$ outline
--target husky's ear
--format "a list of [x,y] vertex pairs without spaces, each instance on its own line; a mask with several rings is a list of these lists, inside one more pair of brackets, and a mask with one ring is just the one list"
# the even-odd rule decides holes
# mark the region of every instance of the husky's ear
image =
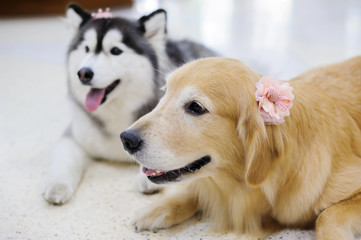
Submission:
[[88,21],[91,19],[91,14],[88,12],[84,10],[79,6],[73,3],[72,3],[68,5],[66,12],[66,20],[69,26],[74,30],[76,30],[86,23]]
[[251,186],[257,186],[264,182],[273,166],[273,164],[278,158],[283,150],[283,142],[280,131],[276,126],[266,126],[262,117],[258,110],[257,102],[252,99],[251,103],[239,114],[244,115],[239,117],[238,129],[242,144],[243,144],[245,164],[245,179],[247,184]]
[[158,9],[150,14],[142,17],[139,20],[139,29],[144,35],[152,45],[162,44],[163,45],[166,38],[166,24],[167,18],[166,11],[163,9]]

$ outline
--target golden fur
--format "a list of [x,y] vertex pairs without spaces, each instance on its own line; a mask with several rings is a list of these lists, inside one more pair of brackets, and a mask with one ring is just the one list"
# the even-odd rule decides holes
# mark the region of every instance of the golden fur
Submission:
[[[137,217],[135,224],[138,230],[164,228],[181,222],[201,211],[210,217],[216,229],[220,231],[234,231],[260,237],[277,229],[272,222],[289,227],[301,227],[312,226],[316,221],[316,239],[353,239],[353,235],[361,232],[361,57],[357,57],[345,62],[312,70],[289,81],[295,97],[289,116],[285,118],[285,122],[279,125],[265,125],[261,116],[255,99],[256,83],[261,77],[238,60],[223,58],[210,58],[198,60],[185,65],[170,75],[167,83],[165,95],[153,111],[136,122],[130,129],[138,131],[145,143],[144,152],[135,156],[140,163],[158,169],[166,170],[179,168],[205,155],[211,156],[211,162],[197,172],[185,176],[182,183],[174,185],[175,189],[160,200],[144,209]],[[202,104],[209,112],[200,116],[192,116],[183,110],[186,103],[195,100]]]

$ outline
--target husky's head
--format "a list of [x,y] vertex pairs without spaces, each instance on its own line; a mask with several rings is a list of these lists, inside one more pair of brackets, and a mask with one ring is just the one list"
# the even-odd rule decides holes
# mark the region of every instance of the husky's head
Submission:
[[154,89],[159,88],[157,80],[158,59],[157,58],[158,52],[164,50],[166,41],[166,12],[161,9],[141,18],[137,21],[132,21],[122,18],[117,17],[103,18],[94,18],[90,13],[85,11],[74,3],[68,6],[66,14],[69,25],[75,30],[73,39],[68,52],[68,71],[70,82],[70,89],[72,94],[80,103],[84,104],[87,111],[95,111],[99,108],[113,101],[118,100],[124,104],[126,108],[135,109],[154,98]]

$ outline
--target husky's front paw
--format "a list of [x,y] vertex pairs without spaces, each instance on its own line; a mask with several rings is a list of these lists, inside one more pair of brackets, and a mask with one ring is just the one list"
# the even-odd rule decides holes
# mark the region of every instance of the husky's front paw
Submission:
[[151,194],[158,193],[161,189],[161,187],[160,186],[149,181],[146,176],[142,173],[139,173],[137,177],[137,185],[139,192],[143,193],[144,194]]
[[52,183],[54,184],[49,184],[46,188],[43,195],[44,195],[44,198],[50,203],[58,205],[63,204],[69,201],[69,200],[72,196],[74,191],[71,187],[70,185],[63,183]]

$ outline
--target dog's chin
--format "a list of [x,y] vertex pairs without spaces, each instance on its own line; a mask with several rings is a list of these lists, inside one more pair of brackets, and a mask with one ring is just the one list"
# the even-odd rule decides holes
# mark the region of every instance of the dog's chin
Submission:
[[159,170],[153,169],[149,169],[143,166],[142,170],[144,174],[146,174],[147,178],[152,182],[157,184],[161,184],[166,183],[179,181],[183,176],[184,175],[188,175],[196,172],[206,165],[211,162],[211,157],[207,155],[181,168],[168,171]]

